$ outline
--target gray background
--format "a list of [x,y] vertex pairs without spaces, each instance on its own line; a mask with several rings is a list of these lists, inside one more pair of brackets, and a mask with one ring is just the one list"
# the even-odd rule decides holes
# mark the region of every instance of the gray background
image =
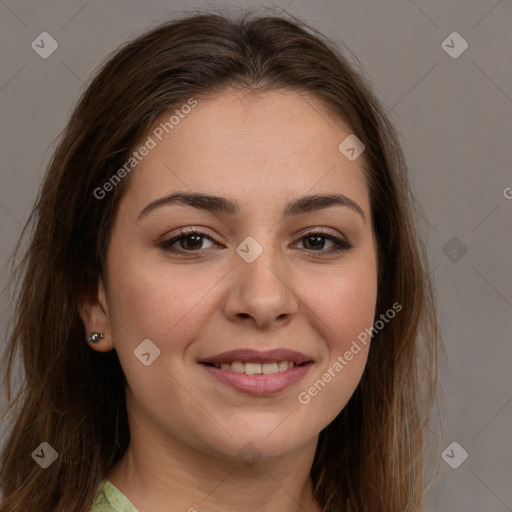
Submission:
[[[439,465],[426,510],[496,512],[512,511],[512,397],[511,366],[512,282],[510,269],[512,209],[511,139],[512,129],[512,2],[503,0],[433,2],[398,0],[384,2],[327,0],[250,3],[164,1],[76,0],[6,0],[0,2],[1,65],[0,94],[1,113],[0,264],[5,263],[31,208],[56,139],[91,72],[118,45],[166,17],[189,10],[274,5],[300,17],[336,41],[353,62],[356,56],[397,128],[409,163],[418,199],[424,208],[424,222],[432,273],[437,287],[440,322],[447,349],[447,363],[442,364],[441,428],[432,421],[429,475]],[[42,59],[30,45],[43,30],[58,41],[59,47],[48,59]],[[440,455],[454,440],[470,454],[458,469],[452,469]],[[454,60],[440,45],[455,30],[470,44],[467,50]],[[4,300],[0,310],[3,326],[12,307]],[[456,447],[449,458],[456,462],[462,452]],[[6,282],[9,273],[4,268],[0,285]]]

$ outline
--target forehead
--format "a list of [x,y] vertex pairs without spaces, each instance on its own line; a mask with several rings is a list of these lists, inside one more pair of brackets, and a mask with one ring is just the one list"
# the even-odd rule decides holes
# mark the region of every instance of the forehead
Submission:
[[[352,133],[350,127],[330,114],[322,103],[312,97],[293,91],[282,90],[260,93],[232,91],[198,100],[192,109],[180,109],[179,104],[159,118],[148,134],[156,144],[141,160],[133,172],[128,192],[129,200],[142,204],[177,189],[189,189],[240,197],[245,196],[240,202],[263,199],[270,201],[279,197],[309,193],[326,193],[337,191],[350,194],[361,203],[363,208],[368,206],[367,189],[362,157],[350,162],[338,149],[339,144]],[[169,133],[161,129],[161,140],[152,133],[165,122]],[[168,122],[174,113],[173,124]]]

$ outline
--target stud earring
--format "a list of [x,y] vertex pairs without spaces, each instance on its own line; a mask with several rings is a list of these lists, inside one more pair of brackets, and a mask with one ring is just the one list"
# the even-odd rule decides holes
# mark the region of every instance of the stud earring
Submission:
[[87,340],[88,343],[98,343],[100,339],[101,339],[104,337],[102,333],[94,332],[92,332],[90,336]]

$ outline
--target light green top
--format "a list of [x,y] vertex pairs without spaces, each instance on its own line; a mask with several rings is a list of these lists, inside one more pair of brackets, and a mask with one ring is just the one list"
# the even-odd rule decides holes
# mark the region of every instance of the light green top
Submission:
[[98,492],[97,497],[91,512],[138,512],[137,510],[124,494],[118,489],[108,480],[103,480]]

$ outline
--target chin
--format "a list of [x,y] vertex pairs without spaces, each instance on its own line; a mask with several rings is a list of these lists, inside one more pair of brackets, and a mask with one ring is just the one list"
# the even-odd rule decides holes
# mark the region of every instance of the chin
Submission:
[[[294,452],[308,443],[316,442],[318,432],[312,428],[306,430],[300,421],[293,420],[289,424],[286,415],[280,415],[278,422],[273,416],[272,421],[252,422],[252,425],[225,425],[227,432],[221,438],[209,439],[203,439],[209,451],[216,456],[230,460],[239,460],[243,462],[258,460],[262,458],[281,457]],[[233,436],[229,436],[228,432],[233,432]]]

